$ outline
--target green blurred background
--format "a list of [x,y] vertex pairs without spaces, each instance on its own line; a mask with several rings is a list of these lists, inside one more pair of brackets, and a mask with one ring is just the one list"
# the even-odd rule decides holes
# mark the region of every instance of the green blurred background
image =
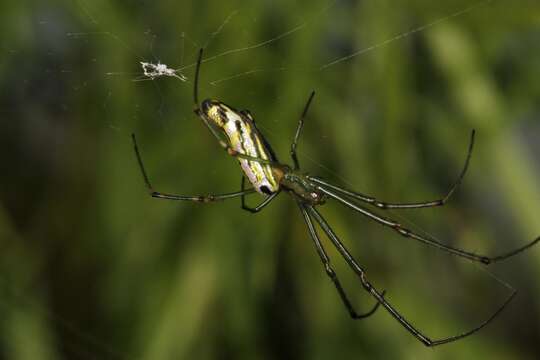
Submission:
[[[471,128],[478,129],[475,153],[464,183],[446,208],[390,213],[402,223],[449,244],[493,255],[521,245],[540,234],[540,6],[536,0],[488,2],[475,7],[471,0],[440,3],[424,0],[406,1],[126,1],[4,1],[0,6],[3,28],[0,37],[1,126],[0,131],[0,358],[14,359],[537,359],[540,355],[540,247],[487,269],[519,289],[519,295],[493,323],[469,339],[434,349],[425,349],[382,309],[367,321],[351,321],[320,263],[302,219],[292,200],[285,194],[256,216],[240,210],[239,199],[210,205],[155,200],[147,196],[130,143],[130,132],[136,132],[149,173],[157,190],[182,194],[228,193],[239,188],[240,172],[235,160],[226,156],[192,110],[192,81],[197,49],[206,46],[205,57],[224,54],[203,64],[200,97],[216,97],[238,108],[249,108],[281,160],[289,163],[288,150],[300,112],[312,88],[317,91],[300,145],[300,159],[306,171],[389,201],[429,200],[443,194],[455,180],[463,162]],[[327,204],[322,212],[377,286],[388,290],[387,297],[407,318],[433,338],[453,335],[477,325],[501,304],[509,293],[482,267],[426,247],[371,222],[337,204]],[[326,245],[339,276],[360,311],[374,304],[336,252]],[[170,77],[141,82],[140,61],[159,61],[176,68],[184,66],[185,83]],[[471,10],[322,70],[322,65],[472,6]]]

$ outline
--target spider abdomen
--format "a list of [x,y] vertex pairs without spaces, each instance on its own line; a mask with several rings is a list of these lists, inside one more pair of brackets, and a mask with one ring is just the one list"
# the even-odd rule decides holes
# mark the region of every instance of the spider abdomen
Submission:
[[[205,100],[202,104],[202,110],[205,116],[209,119],[226,135],[233,150],[240,154],[246,155],[254,158],[271,161],[276,161],[274,154],[256,127],[253,119],[248,111],[238,111],[227,105],[219,101],[213,100]],[[279,188],[279,182],[274,173],[271,165],[241,158],[237,158],[246,177],[257,191],[262,194],[269,195],[275,193]]]

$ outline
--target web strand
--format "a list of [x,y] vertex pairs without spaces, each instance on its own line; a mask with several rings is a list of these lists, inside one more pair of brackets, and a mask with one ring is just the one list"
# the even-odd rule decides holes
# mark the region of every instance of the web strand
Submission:
[[394,36],[381,42],[354,52],[352,54],[341,57],[320,66],[319,70],[324,70],[329,67],[351,59],[360,55],[385,46],[396,41],[410,36],[417,33],[424,31],[441,23],[470,12],[481,6],[485,6],[494,0],[487,0],[472,5],[466,8],[448,15],[426,24],[422,25],[411,30]]

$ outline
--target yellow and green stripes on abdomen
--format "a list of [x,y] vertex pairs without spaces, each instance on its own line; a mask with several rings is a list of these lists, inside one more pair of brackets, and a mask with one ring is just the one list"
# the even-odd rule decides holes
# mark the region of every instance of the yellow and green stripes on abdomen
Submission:
[[[270,155],[264,146],[263,142],[257,130],[247,121],[238,114],[227,108],[226,115],[228,121],[221,127],[228,137],[232,148],[239,153],[265,160],[271,159]],[[279,189],[279,185],[275,178],[270,165],[239,158],[240,164],[246,176],[253,186],[257,191],[264,194],[261,188],[266,187],[271,193],[275,192]]]

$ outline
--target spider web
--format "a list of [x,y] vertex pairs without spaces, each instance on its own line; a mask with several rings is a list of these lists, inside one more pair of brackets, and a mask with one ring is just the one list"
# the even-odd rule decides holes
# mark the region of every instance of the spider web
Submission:
[[[155,34],[150,30],[145,31],[143,37],[150,56],[142,55],[114,29],[110,29],[102,22],[100,13],[93,10],[90,2],[79,0],[74,3],[93,31],[71,31],[61,36],[81,45],[91,37],[102,36],[110,38],[112,42],[118,45],[119,51],[124,51],[133,55],[133,68],[128,71],[124,69],[106,71],[100,79],[83,79],[79,84],[73,84],[73,91],[84,89],[92,81],[102,81],[106,83],[108,78],[119,77],[127,82],[132,82],[133,86],[144,86],[144,91],[154,91],[160,101],[155,111],[158,118],[163,118],[164,108],[168,105],[161,82],[167,80],[162,77],[172,77],[177,86],[184,86],[191,89],[193,80],[188,72],[195,67],[194,59],[197,49],[201,47],[208,50],[209,55],[204,58],[204,64],[218,64],[226,58],[233,55],[249,56],[254,52],[270,47],[277,43],[286,42],[319,23],[329,21],[332,17],[332,12],[339,0],[329,1],[326,5],[312,11],[301,21],[289,28],[281,29],[273,36],[251,44],[230,48],[217,53],[211,51],[212,44],[217,38],[228,30],[228,26],[243,13],[242,9],[236,9],[225,15],[221,23],[216,23],[215,30],[209,33],[206,39],[200,41],[194,40],[189,31],[180,32],[179,40],[179,59],[163,59],[153,45],[162,35]],[[208,80],[206,86],[216,86],[240,79],[247,81],[251,77],[274,72],[289,72],[293,74],[300,71],[319,74],[353,61],[374,51],[435,27],[440,24],[474,11],[480,11],[494,0],[487,0],[470,4],[463,8],[448,12],[427,23],[416,26],[385,38],[373,44],[355,49],[337,58],[332,58],[310,67],[300,67],[287,64],[273,68],[256,68],[239,71],[233,74]],[[66,320],[22,295],[19,297],[27,302],[47,319],[51,320],[77,340],[67,346],[74,346],[82,358],[95,358],[96,353],[102,354],[99,358],[108,358],[129,359],[134,357],[107,344],[106,339],[101,339],[85,329],[79,329]],[[344,184],[354,188],[351,181],[328,166],[321,163],[301,148],[298,154],[312,165],[340,180]],[[133,131],[127,124],[109,123],[109,128],[124,139]],[[106,115],[108,105],[115,100],[115,90],[108,90],[105,97],[96,101]],[[284,135],[267,124],[260,124],[264,132],[268,134],[270,139]],[[76,68],[47,69],[56,74],[76,72]],[[138,104],[134,104],[127,112],[129,116],[136,117],[139,111]],[[410,222],[416,229],[433,238],[438,239],[421,228]],[[404,217],[394,214],[402,220],[409,221]],[[49,20],[41,20],[45,26]],[[90,61],[99,62],[97,57]],[[150,81],[152,86],[145,86]]]

